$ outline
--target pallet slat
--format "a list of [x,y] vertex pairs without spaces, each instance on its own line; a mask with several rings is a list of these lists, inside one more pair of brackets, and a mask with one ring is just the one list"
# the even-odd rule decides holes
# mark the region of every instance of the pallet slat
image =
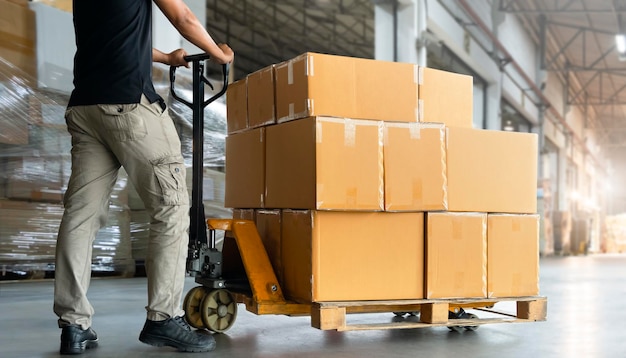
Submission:
[[[541,321],[545,321],[547,316],[547,297],[512,297],[511,298],[467,299],[410,300],[404,301],[362,301],[340,302],[326,302],[314,303],[311,308],[311,326],[323,330],[336,330],[340,331],[359,330],[402,329],[447,326],[475,326],[494,323],[519,323]],[[362,324],[347,324],[346,314],[351,313],[392,312],[415,312],[420,311],[420,322],[401,322]],[[506,317],[490,318],[459,319],[449,320],[448,313],[452,307],[469,307],[474,303],[477,307],[492,306],[498,302],[507,302],[515,301],[517,305],[517,312],[513,314],[482,308],[479,310],[491,313],[501,315]],[[389,310],[383,310],[386,306]]]

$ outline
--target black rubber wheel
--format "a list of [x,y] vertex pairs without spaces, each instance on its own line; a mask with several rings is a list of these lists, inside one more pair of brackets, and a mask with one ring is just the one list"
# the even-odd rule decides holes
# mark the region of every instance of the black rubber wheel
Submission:
[[[474,331],[478,329],[480,327],[477,325],[474,325],[470,326],[463,326],[464,329],[468,331]],[[478,319],[478,316],[474,314],[469,313],[468,315],[467,313],[467,319]]]

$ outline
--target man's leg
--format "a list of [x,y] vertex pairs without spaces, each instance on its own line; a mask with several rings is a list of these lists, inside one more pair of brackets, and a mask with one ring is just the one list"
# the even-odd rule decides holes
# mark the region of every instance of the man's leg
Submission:
[[91,277],[92,245],[98,231],[106,222],[110,195],[117,176],[120,165],[110,151],[95,137],[90,125],[92,115],[88,107],[76,107],[68,110],[66,117],[69,131],[72,137],[72,172],[64,200],[65,209],[59,230],[56,248],[54,310],[59,318],[59,327],[63,329],[61,340],[61,353],[75,354],[97,345],[97,335],[90,329],[94,311],[86,296]]
[[148,278],[148,290],[147,321],[140,338],[143,342],[154,345],[169,345],[184,351],[205,351],[213,349],[215,344],[211,337],[194,334],[180,317],[184,313],[180,307],[185,278],[185,273],[188,244],[189,210],[189,196],[186,184],[185,164],[181,152],[181,144],[172,120],[158,103],[150,104],[144,97],[137,107],[128,111],[123,108],[119,110],[112,108],[108,110],[114,118],[116,113],[125,113],[126,121],[134,130],[127,135],[119,133],[127,140],[120,140],[109,143],[114,152],[124,167],[143,201],[151,217],[148,251],[146,259],[146,271]]

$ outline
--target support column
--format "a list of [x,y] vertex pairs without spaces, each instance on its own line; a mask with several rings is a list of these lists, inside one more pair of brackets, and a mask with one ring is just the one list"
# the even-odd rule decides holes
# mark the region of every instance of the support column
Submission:
[[426,67],[426,42],[423,38],[427,28],[427,10],[426,0],[373,0],[375,8],[375,59],[380,60],[413,63]]

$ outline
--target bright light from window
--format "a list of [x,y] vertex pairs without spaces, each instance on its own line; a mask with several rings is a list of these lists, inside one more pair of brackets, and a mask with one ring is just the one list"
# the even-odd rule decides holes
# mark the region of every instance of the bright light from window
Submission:
[[625,54],[626,52],[626,35],[624,34],[619,34],[615,36],[617,51],[621,54]]

